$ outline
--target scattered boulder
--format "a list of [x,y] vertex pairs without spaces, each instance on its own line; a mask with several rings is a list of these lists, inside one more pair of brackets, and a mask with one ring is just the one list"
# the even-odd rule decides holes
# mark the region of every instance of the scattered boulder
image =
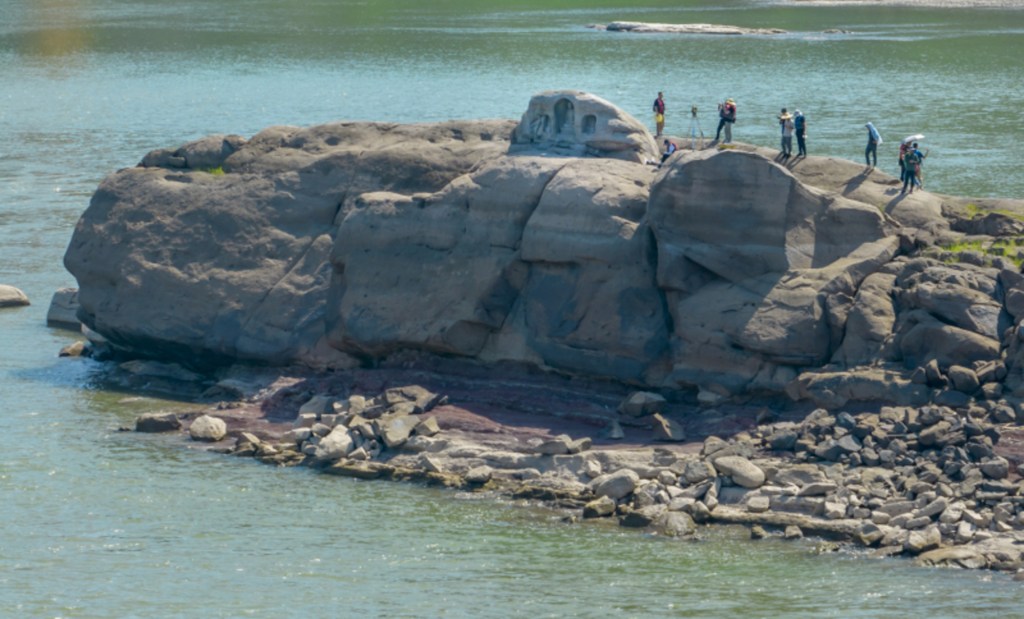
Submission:
[[655,413],[652,418],[653,428],[652,439],[656,441],[681,442],[686,440],[685,432],[683,428],[679,423],[664,416],[659,413]]
[[413,433],[419,436],[424,436],[429,437],[438,434],[441,430],[436,417],[426,417],[419,421],[413,429]]
[[318,442],[312,455],[317,462],[328,462],[338,460],[345,457],[354,449],[355,445],[354,437],[348,428],[341,426],[335,428]]
[[645,528],[653,525],[666,515],[667,511],[667,506],[663,505],[650,505],[634,510],[630,510],[625,513],[620,520],[620,526],[632,528]]
[[587,519],[611,516],[615,511],[617,504],[615,500],[608,496],[601,496],[589,502],[584,506],[583,513],[583,518]]
[[165,413],[145,413],[136,418],[135,425],[135,431],[147,433],[157,433],[175,431],[179,430],[183,424],[175,413],[163,412]]
[[618,410],[623,416],[630,417],[640,417],[664,411],[668,401],[662,395],[655,393],[641,391],[632,393],[618,405]]
[[714,465],[720,474],[730,476],[736,484],[745,488],[754,489],[758,488],[764,484],[765,480],[765,472],[747,459],[739,456],[724,456],[714,459]]
[[420,421],[419,417],[411,415],[401,415],[390,417],[382,417],[377,423],[378,433],[384,444],[389,448],[394,448],[399,446],[406,442]]
[[58,357],[79,357],[83,355],[87,349],[87,344],[84,340],[80,340],[63,347],[58,353]]
[[599,497],[604,496],[617,500],[622,498],[632,493],[640,479],[639,475],[634,471],[630,469],[620,469],[620,470],[602,475],[592,480],[588,485],[595,495]]
[[562,434],[545,441],[538,445],[535,449],[535,453],[542,455],[563,455],[571,453],[573,442],[572,438],[568,435]]
[[668,537],[685,537],[690,536],[696,533],[696,524],[692,516],[684,512],[674,511],[668,511],[661,516],[654,524],[658,533]]
[[225,421],[220,418],[204,414],[193,420],[189,427],[189,433],[191,438],[196,441],[213,442],[219,441],[225,437],[227,433],[227,426]]
[[0,284],[0,308],[17,307],[30,305],[30,301],[24,292],[12,286]]
[[916,555],[936,548],[941,544],[942,538],[938,527],[931,526],[919,531],[911,531],[904,545],[906,552]]

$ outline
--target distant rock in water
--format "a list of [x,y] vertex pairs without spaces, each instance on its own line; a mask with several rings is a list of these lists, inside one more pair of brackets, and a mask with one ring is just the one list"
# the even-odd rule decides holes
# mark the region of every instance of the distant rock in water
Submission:
[[[830,406],[871,399],[911,404],[1024,394],[1024,347],[1019,324],[1024,315],[1024,279],[1006,243],[978,240],[976,223],[997,211],[1011,223],[1024,204],[1014,200],[969,200],[923,192],[899,197],[895,179],[846,160],[812,157],[781,165],[770,150],[739,144],[729,150],[682,151],[659,170],[643,162],[659,158],[656,144],[644,125],[604,99],[576,91],[551,91],[534,96],[521,119],[423,124],[335,123],[306,128],[270,127],[248,140],[218,136],[146,155],[141,166],[117,171],[103,181],[77,226],[64,261],[79,283],[80,316],[86,326],[128,353],[196,366],[241,360],[342,369],[410,350],[494,363],[508,361],[574,374],[608,378],[652,389],[694,389],[718,399],[745,393],[773,393]],[[952,251],[963,230],[973,232],[971,250]],[[1018,227],[1005,225],[984,229],[1014,232]]]
[[587,27],[612,32],[645,33],[690,34],[725,35],[765,35],[784,34],[788,31],[780,29],[768,28],[749,28],[737,26],[700,23],[680,24],[652,23],[625,21],[617,21],[604,25],[592,24]]
[[0,308],[27,306],[31,304],[28,297],[19,289],[9,285],[4,285],[0,284]]

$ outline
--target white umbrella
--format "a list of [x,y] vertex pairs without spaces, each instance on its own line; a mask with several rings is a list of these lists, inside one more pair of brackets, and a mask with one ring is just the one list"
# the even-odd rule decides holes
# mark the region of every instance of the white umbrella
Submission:
[[924,140],[925,136],[924,134],[914,134],[903,139],[902,144],[906,144],[911,142]]

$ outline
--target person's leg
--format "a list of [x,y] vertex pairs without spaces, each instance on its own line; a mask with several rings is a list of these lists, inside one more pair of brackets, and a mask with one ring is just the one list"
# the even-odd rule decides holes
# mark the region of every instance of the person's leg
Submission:
[[720,139],[720,135],[726,123],[725,119],[723,118],[724,119],[720,119],[716,133],[715,141],[718,141]]
[[724,128],[725,136],[725,143],[732,143],[732,136],[731,129],[732,123],[727,121]]
[[866,147],[864,155],[865,157],[865,164],[866,166],[870,166],[870,161],[871,143],[869,142]]
[[802,157],[806,156],[806,147],[805,136],[801,134],[797,134],[798,152],[798,156]]

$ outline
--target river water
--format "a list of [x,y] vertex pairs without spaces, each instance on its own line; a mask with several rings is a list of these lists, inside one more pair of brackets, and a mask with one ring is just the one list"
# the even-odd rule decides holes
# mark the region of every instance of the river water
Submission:
[[[562,525],[555,514],[525,506],[401,484],[369,483],[272,468],[185,448],[178,439],[116,432],[141,412],[189,406],[103,387],[103,364],[55,357],[77,334],[43,325],[52,291],[76,284],[60,263],[74,224],[103,175],[139,161],[145,152],[213,133],[251,134],[273,124],[307,125],[335,120],[435,121],[456,118],[518,118],[533,93],[562,87],[591,91],[649,122],[651,101],[660,89],[669,103],[667,133],[684,134],[693,103],[704,131],[712,131],[715,102],[731,96],[740,104],[735,139],[774,146],[779,107],[801,108],[809,118],[809,152],[860,159],[869,119],[884,135],[880,166],[895,171],[895,144],[907,133],[927,134],[929,189],[958,194],[1024,197],[1024,144],[1019,103],[1024,95],[1024,11],[795,5],[758,1],[477,1],[225,0],[0,0],[0,282],[24,289],[34,305],[0,314],[0,617],[735,617],[1020,616],[1024,589],[1004,575],[914,568],[908,561],[813,554],[814,541],[749,543],[742,530],[707,530],[699,543],[669,541],[611,527]],[[613,21],[705,22],[786,28],[791,33],[774,37],[713,37],[615,34],[583,27]]]

